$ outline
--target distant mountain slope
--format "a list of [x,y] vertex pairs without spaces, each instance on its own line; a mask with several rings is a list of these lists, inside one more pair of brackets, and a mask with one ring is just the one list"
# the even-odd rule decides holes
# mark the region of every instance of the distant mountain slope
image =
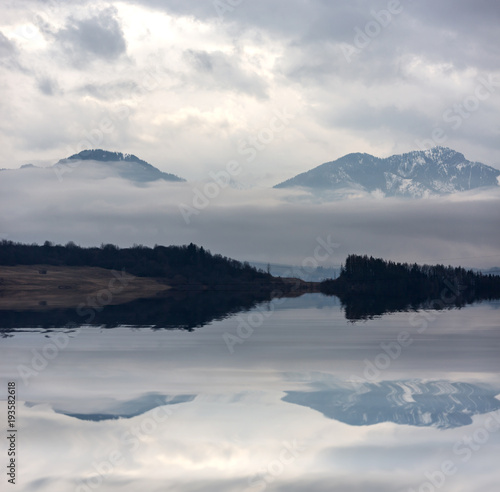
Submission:
[[481,187],[499,186],[500,171],[481,163],[468,161],[462,154],[448,148],[436,147],[426,151],[416,151],[383,159],[367,154],[355,153],[347,155],[335,161],[326,163],[294,177],[275,186],[275,188],[303,187],[320,191],[335,191],[348,189],[369,192],[380,190],[387,196],[401,196],[419,198],[429,195],[441,195],[469,190]]
[[25,173],[37,172],[37,173],[50,171],[56,174],[59,180],[70,174],[74,177],[78,177],[79,173],[87,178],[94,179],[101,179],[109,177],[120,177],[138,183],[142,183],[162,180],[174,182],[183,182],[186,180],[173,174],[161,171],[147,162],[131,154],[124,154],[120,152],[112,152],[100,149],[94,149],[90,150],[84,150],[67,158],[61,159],[57,163],[50,167],[39,167],[32,164],[27,164],[23,165],[18,169],[0,169],[0,171],[4,171],[17,172],[21,170]]
[[[124,154],[120,152],[112,152],[99,149],[93,149],[91,150],[84,150],[65,159],[62,159],[52,167],[70,166],[74,168],[77,161],[90,161],[99,165],[104,166],[110,170],[114,171],[120,176],[126,179],[139,182],[144,182],[160,180],[173,181],[180,182],[185,180],[173,174],[163,172],[146,162],[131,154]],[[86,167],[89,164],[85,163]]]

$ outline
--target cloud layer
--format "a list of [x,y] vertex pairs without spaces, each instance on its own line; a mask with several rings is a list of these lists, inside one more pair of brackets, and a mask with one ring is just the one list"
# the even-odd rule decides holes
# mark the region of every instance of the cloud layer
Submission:
[[18,171],[3,171],[0,175],[0,194],[3,203],[0,221],[4,238],[24,242],[42,242],[46,240],[65,243],[71,240],[82,245],[97,245],[110,242],[124,246],[135,244],[186,244],[193,242],[219,253],[242,260],[311,266],[315,264],[327,266],[338,265],[351,253],[367,254],[399,261],[426,263],[443,263],[473,267],[485,267],[499,265],[500,226],[498,212],[500,191],[496,189],[468,192],[446,197],[417,200],[381,199],[375,196],[332,202],[311,202],[307,196],[294,191],[254,188],[247,190],[217,187],[214,183],[178,183],[156,182],[138,185],[123,179],[89,172],[83,164],[58,180],[56,173],[49,169],[29,169]]

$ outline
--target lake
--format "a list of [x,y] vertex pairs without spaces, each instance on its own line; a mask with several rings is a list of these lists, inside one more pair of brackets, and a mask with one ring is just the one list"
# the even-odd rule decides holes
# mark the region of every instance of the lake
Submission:
[[375,492],[412,491],[497,492],[500,479],[498,460],[500,453],[500,302],[485,302],[458,309],[391,313],[358,322],[347,321],[337,298],[308,293],[301,297],[277,300],[207,323],[192,330],[125,325],[112,328],[85,325],[55,330],[26,327],[5,333],[1,343],[2,400],[1,421],[6,428],[7,382],[17,383],[16,490],[62,492],[103,491],[150,492],[309,491]]

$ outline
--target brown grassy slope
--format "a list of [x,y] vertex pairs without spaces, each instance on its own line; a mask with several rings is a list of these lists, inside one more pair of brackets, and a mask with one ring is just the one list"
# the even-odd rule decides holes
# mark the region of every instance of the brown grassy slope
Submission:
[[101,306],[112,304],[119,304],[141,298],[153,297],[158,293],[171,288],[151,278],[136,277],[117,271],[94,267],[77,267],[42,265],[0,266],[0,310],[42,310],[56,308],[75,308],[82,304],[96,303]]

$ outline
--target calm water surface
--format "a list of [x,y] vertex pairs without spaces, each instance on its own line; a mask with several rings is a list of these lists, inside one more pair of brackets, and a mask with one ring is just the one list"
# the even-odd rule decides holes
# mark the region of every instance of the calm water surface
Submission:
[[[15,490],[60,492],[103,491],[190,491],[355,491],[372,492],[411,491],[498,492],[500,444],[500,303],[484,303],[457,310],[391,314],[355,324],[347,321],[336,299],[312,294],[256,308],[190,331],[127,327],[108,329],[85,325],[71,330],[48,331],[27,327],[0,340],[2,385],[6,394],[7,381],[16,381],[18,397],[18,483]],[[6,423],[6,406],[3,400],[1,421]]]

